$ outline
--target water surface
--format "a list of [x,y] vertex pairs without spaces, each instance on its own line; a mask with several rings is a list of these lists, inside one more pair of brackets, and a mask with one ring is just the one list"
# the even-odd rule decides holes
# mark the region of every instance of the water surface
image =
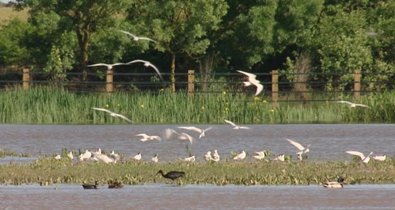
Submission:
[[231,151],[238,152],[244,149],[248,155],[247,159],[252,160],[251,156],[255,151],[264,150],[269,150],[276,154],[289,154],[295,156],[297,149],[286,141],[285,138],[291,138],[305,145],[311,144],[309,156],[309,160],[351,160],[351,155],[346,154],[345,150],[356,150],[365,153],[373,152],[393,156],[395,152],[395,125],[391,124],[299,124],[295,125],[249,125],[251,130],[233,130],[231,126],[225,125],[196,125],[201,128],[214,127],[208,131],[205,138],[198,139],[198,133],[183,130],[196,138],[191,146],[185,141],[173,139],[150,142],[141,142],[135,134],[144,133],[163,136],[166,128],[170,128],[181,131],[178,127],[183,125],[0,125],[0,148],[6,149],[35,156],[60,153],[64,147],[69,150],[77,151],[86,149],[95,150],[99,148],[109,152],[113,150],[129,157],[133,156],[139,152],[143,153],[143,159],[149,161],[154,154],[158,154],[160,161],[173,161],[187,156],[189,150],[202,162],[203,156],[208,150],[217,149],[222,158],[231,158]]

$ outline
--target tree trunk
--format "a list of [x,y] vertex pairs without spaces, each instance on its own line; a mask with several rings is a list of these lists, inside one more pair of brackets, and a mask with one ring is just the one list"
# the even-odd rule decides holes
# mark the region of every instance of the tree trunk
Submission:
[[302,53],[296,58],[295,65],[295,73],[296,73],[293,80],[293,88],[297,96],[305,103],[308,101],[309,97],[308,90],[308,86],[307,84],[309,75],[311,68],[311,61],[310,56],[306,53]]
[[80,68],[82,72],[82,81],[86,81],[87,79],[87,71],[86,67],[88,60],[88,56],[89,38],[89,34],[88,30],[80,28],[77,27],[76,32],[80,50],[80,59],[79,57],[80,63]]
[[199,61],[199,71],[201,76],[200,81],[201,89],[203,92],[208,90],[208,83],[211,77],[211,74],[214,61],[214,55],[211,54],[213,53],[209,53],[203,57],[202,60]]
[[170,77],[171,87],[172,92],[175,92],[176,91],[175,80],[175,70],[176,66],[175,65],[176,60],[176,56],[173,52],[172,56],[171,67],[171,73]]

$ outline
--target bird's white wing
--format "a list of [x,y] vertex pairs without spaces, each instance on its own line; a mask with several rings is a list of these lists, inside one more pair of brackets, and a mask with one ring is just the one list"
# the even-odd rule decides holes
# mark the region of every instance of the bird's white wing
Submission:
[[346,151],[346,153],[353,155],[359,156],[362,160],[366,158],[365,157],[363,153],[356,151]]
[[249,78],[249,80],[257,78],[256,77],[256,75],[251,73],[245,72],[240,70],[236,70],[239,72],[243,74],[248,76]]
[[228,120],[224,120],[225,122],[233,126],[238,126],[236,124]]
[[156,41],[150,38],[146,37],[138,37],[139,39],[146,40],[154,42],[156,42]]
[[133,123],[132,122],[130,119],[123,115],[115,113],[114,113],[111,115],[118,117],[119,117],[129,122],[129,123]]
[[160,71],[159,70],[156,66],[149,62],[148,61],[149,66],[153,68],[157,73],[162,80],[163,80],[163,78]]
[[355,103],[353,103],[348,101],[340,100],[342,101],[335,101],[338,103],[343,103],[351,105]]
[[364,108],[369,108],[369,106],[362,104],[355,104],[355,106],[366,107]]
[[129,32],[122,30],[118,30],[121,32],[128,35],[134,37],[132,38],[137,38],[137,36]]
[[286,138],[286,140],[287,140],[298,149],[302,151],[305,150],[305,147],[303,146],[299,143],[293,140]]
[[257,88],[255,96],[259,95],[263,89],[263,85],[261,84],[256,84]]
[[107,109],[102,108],[98,108],[94,107],[92,109],[99,111],[103,111],[108,113],[113,114],[113,112]]
[[139,136],[144,138],[148,138],[150,136],[144,133],[141,133],[134,136]]
[[87,67],[92,67],[101,66],[105,66],[109,68],[111,65],[103,63],[97,63],[95,64],[87,65]]
[[192,145],[193,141],[193,137],[186,133],[181,133],[179,137],[179,138],[183,140],[188,140]]
[[127,65],[140,62],[143,63],[147,62],[146,61],[139,59],[135,59],[137,60],[133,60],[125,64],[127,64]]
[[202,129],[196,127],[190,126],[192,127],[186,127],[180,126],[182,127],[177,127],[179,128],[189,130],[195,131],[199,133],[202,133]]

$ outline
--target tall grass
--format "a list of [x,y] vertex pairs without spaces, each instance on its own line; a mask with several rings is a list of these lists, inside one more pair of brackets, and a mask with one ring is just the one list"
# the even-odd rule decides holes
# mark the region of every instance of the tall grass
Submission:
[[28,90],[16,89],[0,92],[0,123],[31,124],[122,124],[126,122],[121,119],[112,117],[105,113],[96,111],[90,108],[95,107],[105,108],[129,117],[137,124],[209,123],[223,123],[224,118],[240,123],[252,124],[267,123],[370,123],[375,122],[390,123],[395,121],[395,96],[391,91],[379,95],[362,97],[360,102],[369,105],[371,109],[359,108],[353,109],[345,105],[332,102],[317,102],[305,104],[281,102],[278,107],[273,108],[267,97],[255,97],[239,93],[231,94],[225,92],[217,94],[195,94],[192,98],[183,92],[174,93],[164,90],[157,92],[143,92],[135,93],[117,92],[110,95],[106,94],[78,94],[54,87],[35,87]]

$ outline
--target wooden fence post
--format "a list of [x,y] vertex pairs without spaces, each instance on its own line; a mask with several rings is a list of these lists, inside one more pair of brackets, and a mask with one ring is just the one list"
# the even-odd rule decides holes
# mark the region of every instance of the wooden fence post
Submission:
[[357,70],[354,71],[354,88],[353,93],[354,95],[354,99],[358,99],[357,100],[360,98],[361,86],[361,71],[357,69]]
[[194,70],[188,70],[188,94],[189,96],[193,96],[194,95],[195,83],[195,77]]
[[277,103],[278,101],[278,91],[279,93],[278,80],[279,76],[278,74],[278,70],[274,70],[271,72],[272,76],[272,107],[275,108],[279,105]]
[[108,93],[112,93],[113,91],[113,71],[112,69],[108,69],[106,72],[106,92]]
[[23,68],[22,82],[23,88],[24,90],[28,90],[30,87],[30,79],[31,81],[30,74],[30,69],[28,68]]

